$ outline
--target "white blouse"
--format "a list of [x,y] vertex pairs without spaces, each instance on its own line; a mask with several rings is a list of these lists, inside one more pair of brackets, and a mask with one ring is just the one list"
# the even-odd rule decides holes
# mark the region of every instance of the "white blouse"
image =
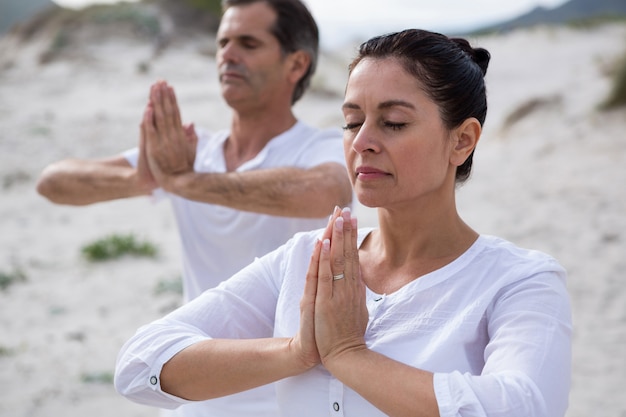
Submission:
[[[570,384],[571,350],[571,311],[565,283],[566,272],[554,259],[540,252],[522,249],[500,238],[482,235],[464,254],[451,263],[411,282],[392,294],[377,294],[367,291],[369,318],[365,339],[369,348],[398,361],[434,373],[435,392],[441,416],[559,417],[566,413]],[[163,318],[141,328],[124,346],[119,354],[115,378],[116,389],[123,395],[134,401],[164,408],[173,408],[190,402],[161,392],[159,378],[162,365],[185,347],[207,338],[256,338],[293,336],[299,329],[299,303],[304,289],[304,279],[315,241],[321,233],[320,230],[298,234],[286,244],[253,263],[223,283]],[[275,384],[281,416],[305,417],[334,416],[384,416],[381,412],[319,365],[306,373],[279,381]],[[359,233],[359,245],[371,230],[362,229]],[[391,377],[381,370],[381,377]]]

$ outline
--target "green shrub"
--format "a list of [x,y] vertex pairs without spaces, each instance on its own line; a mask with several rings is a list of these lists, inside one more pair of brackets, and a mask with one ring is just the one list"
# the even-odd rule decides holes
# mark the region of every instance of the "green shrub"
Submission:
[[128,235],[112,235],[96,241],[83,247],[81,251],[84,257],[89,261],[93,262],[104,261],[119,258],[125,255],[144,257],[156,257],[158,251],[156,246],[146,241],[141,242],[137,241],[134,235],[130,234]]

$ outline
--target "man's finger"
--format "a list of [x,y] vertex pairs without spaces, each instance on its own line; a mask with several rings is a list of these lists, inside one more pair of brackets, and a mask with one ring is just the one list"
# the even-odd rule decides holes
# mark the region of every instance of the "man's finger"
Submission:
[[154,85],[151,94],[151,103],[153,108],[154,114],[154,122],[156,129],[163,132],[167,132],[168,124],[166,118],[164,107],[163,82],[159,82]]
[[174,90],[172,87],[166,86],[167,95],[167,99],[166,101],[167,105],[167,109],[170,113],[171,121],[174,127],[182,126],[182,119],[181,121],[180,111]]

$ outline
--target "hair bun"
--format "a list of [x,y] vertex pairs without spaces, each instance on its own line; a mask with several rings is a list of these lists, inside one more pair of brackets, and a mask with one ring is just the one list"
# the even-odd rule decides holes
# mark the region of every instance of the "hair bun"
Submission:
[[451,38],[451,40],[475,62],[481,69],[483,76],[486,75],[488,66],[491,56],[487,50],[483,48],[473,48],[467,40],[463,38]]
[[491,58],[491,54],[487,50],[483,48],[474,48],[473,51],[472,58],[478,65],[481,69],[484,75],[486,75],[488,66]]

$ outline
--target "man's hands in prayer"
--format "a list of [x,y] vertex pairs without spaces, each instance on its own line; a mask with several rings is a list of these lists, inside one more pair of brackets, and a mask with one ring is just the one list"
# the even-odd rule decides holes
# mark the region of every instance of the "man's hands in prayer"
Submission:
[[151,87],[149,104],[146,108],[141,125],[140,152],[138,164],[138,180],[157,185],[167,190],[171,190],[175,178],[181,175],[193,172],[197,140],[193,124],[184,126],[181,121],[180,113],[174,90],[163,81],[159,81]]

